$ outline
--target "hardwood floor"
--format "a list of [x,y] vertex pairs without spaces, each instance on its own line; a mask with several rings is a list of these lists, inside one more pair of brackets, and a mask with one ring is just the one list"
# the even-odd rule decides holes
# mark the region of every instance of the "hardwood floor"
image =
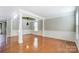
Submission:
[[48,52],[53,53],[51,52],[57,53],[62,52],[60,53],[74,52],[78,52],[75,42],[68,41],[56,39],[55,38],[51,38],[39,36],[37,36],[38,38],[38,48],[34,48],[33,44],[34,40],[34,38],[35,36],[31,34],[32,35],[24,35],[23,38],[23,44],[19,45],[18,42],[18,37],[14,37],[8,38],[8,43],[6,47],[2,52],[9,53],[22,53],[20,52],[24,53],[29,52],[27,53],[32,53],[32,52],[36,53],[40,52],[38,53],[44,53],[42,52],[46,53],[50,53]]

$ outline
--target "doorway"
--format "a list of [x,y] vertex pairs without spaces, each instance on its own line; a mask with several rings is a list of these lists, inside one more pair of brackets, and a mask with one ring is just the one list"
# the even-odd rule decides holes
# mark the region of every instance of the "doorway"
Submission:
[[5,49],[6,45],[6,22],[0,22],[0,52],[1,52]]
[[22,30],[23,36],[22,40],[23,38],[23,43],[24,43],[23,47],[25,47],[26,51],[29,52],[35,52],[39,50],[42,50],[40,49],[43,47],[39,46],[43,44],[43,37],[42,39],[43,32],[42,28],[43,30],[42,24],[43,26],[42,21],[43,20],[28,20],[22,19]]

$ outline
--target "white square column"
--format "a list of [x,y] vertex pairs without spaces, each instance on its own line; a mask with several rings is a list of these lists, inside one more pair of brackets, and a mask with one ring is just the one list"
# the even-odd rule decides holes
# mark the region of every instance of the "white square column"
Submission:
[[76,40],[75,41],[78,49],[79,51],[79,40],[78,33],[79,35],[78,30],[79,32],[78,28],[78,24],[79,26],[78,22],[79,18],[78,19],[79,15],[78,9],[79,10],[77,7],[76,12]]
[[19,35],[18,39],[18,43],[21,44],[23,43],[22,34],[22,14],[23,13],[19,12],[19,31],[18,35]]
[[37,32],[38,30],[38,22],[36,20],[34,23],[34,32]]
[[[38,34],[38,22],[36,20],[34,23],[34,35]],[[34,47],[34,48],[38,48],[38,37],[36,35],[34,38],[34,45],[33,43]]]
[[43,38],[43,41],[42,39],[43,43],[43,48],[45,45],[45,41],[44,37],[45,35],[44,31],[45,29],[44,28],[45,24],[44,26],[45,21],[44,23],[44,19],[43,17],[42,21],[43,19],[42,24],[43,22],[42,26],[43,36],[42,34]]
[[43,23],[42,27],[43,35],[44,37],[44,20],[43,18]]
[[76,39],[78,40],[79,39],[78,36],[78,18],[79,20],[78,15],[78,8],[76,11]]

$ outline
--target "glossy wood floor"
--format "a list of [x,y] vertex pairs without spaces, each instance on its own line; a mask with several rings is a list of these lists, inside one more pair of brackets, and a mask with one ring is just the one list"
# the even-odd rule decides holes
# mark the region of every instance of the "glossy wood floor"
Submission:
[[21,52],[26,53],[26,52],[33,53],[31,52],[37,53],[38,52],[43,53],[41,52],[47,53],[45,52],[50,53],[48,52],[52,53],[52,52],[56,53],[59,52],[57,53],[62,52],[60,53],[69,52],[78,52],[77,49],[75,42],[67,41],[58,39],[45,37],[40,36],[36,36],[38,37],[38,48],[34,48],[34,45],[33,47],[34,44],[33,45],[34,40],[34,38],[35,36],[31,34],[32,35],[24,35],[23,38],[23,44],[19,45],[18,42],[18,37],[14,37],[8,38],[8,43],[6,47],[2,52],[6,52],[9,53],[7,52],[12,53],[10,52],[15,53]]

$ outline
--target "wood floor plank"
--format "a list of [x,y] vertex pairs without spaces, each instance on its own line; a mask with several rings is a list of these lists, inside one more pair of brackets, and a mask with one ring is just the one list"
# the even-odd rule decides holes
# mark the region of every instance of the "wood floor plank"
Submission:
[[23,44],[19,45],[18,42],[18,37],[17,36],[15,37],[9,37],[8,39],[8,43],[6,47],[2,52],[7,53],[33,53],[31,52],[35,53],[39,53],[37,52],[42,53],[53,53],[51,52],[56,53],[62,52],[60,53],[74,52],[78,52],[77,47],[75,43],[76,42],[62,40],[57,39],[53,38],[44,37],[40,36],[36,36],[38,37],[38,48],[34,48],[34,44],[33,46],[34,42],[34,38],[35,36],[31,34],[32,35],[23,35]]

